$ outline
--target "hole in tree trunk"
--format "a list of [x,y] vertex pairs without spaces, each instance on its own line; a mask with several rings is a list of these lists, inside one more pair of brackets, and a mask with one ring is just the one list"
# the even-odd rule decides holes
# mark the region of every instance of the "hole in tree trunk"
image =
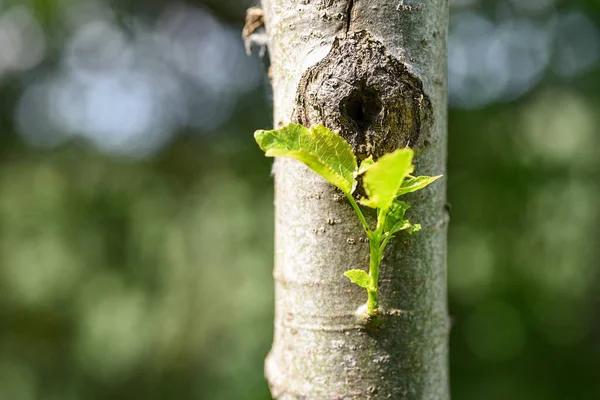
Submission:
[[372,88],[359,88],[341,103],[341,113],[356,125],[361,132],[365,132],[373,123],[381,111],[382,107],[382,103],[378,92]]

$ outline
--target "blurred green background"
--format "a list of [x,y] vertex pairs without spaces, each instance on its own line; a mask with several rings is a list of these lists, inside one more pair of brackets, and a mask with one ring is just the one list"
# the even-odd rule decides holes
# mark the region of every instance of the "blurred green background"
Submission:
[[[246,57],[239,35],[248,0],[167,1],[163,0],[0,0],[0,400],[163,399],[253,400],[270,398],[263,376],[263,361],[272,340],[273,297],[272,280],[273,226],[271,161],[264,158],[252,140],[253,129],[270,127],[270,93],[263,64],[256,56]],[[600,128],[600,2],[593,0],[451,0],[449,75],[450,97],[448,197],[452,207],[448,259],[450,310],[454,321],[450,345],[453,400],[519,400],[600,399]]]

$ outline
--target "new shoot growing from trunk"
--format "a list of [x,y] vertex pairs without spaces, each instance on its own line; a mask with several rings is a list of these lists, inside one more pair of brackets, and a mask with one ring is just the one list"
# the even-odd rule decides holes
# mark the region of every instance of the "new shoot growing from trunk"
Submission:
[[[315,125],[308,128],[298,124],[290,124],[278,130],[259,130],[254,133],[256,141],[267,157],[288,157],[300,161],[339,189],[345,194],[356,213],[368,238],[370,251],[370,261],[368,274],[364,269],[350,269],[344,273],[351,281],[367,290],[367,300],[365,310],[367,320],[375,322],[380,312],[378,295],[379,271],[385,248],[395,235],[402,231],[412,234],[421,228],[419,224],[413,224],[404,217],[410,206],[405,202],[398,200],[400,196],[422,189],[442,176],[413,176],[413,150],[409,148],[400,149],[382,156],[376,161],[369,157],[362,161],[359,167],[351,146],[342,137],[321,125]],[[376,210],[377,220],[375,228],[369,226],[359,204]],[[353,195],[357,186],[359,176],[362,176],[364,192],[367,196],[356,201]]]

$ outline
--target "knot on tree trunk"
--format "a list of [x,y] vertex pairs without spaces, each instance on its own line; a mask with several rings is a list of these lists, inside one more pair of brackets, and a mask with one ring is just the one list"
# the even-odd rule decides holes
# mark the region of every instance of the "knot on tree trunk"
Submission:
[[428,142],[421,135],[422,127],[431,119],[432,113],[431,104],[423,89],[422,81],[408,70],[403,63],[388,53],[384,45],[375,39],[366,30],[348,33],[345,37],[337,37],[334,41],[331,50],[325,58],[308,69],[303,75],[298,87],[293,121],[306,126],[320,123],[337,132],[350,143],[355,153],[360,160],[372,155],[376,158],[402,147],[420,147]]

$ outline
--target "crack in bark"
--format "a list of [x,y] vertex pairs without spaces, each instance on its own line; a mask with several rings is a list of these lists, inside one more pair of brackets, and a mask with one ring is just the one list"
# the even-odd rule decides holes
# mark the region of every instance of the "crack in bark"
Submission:
[[280,323],[279,326],[290,329],[293,329],[297,331],[305,331],[328,332],[338,332],[343,333],[349,331],[356,331],[354,330],[364,331],[366,330],[364,325],[360,325],[356,324],[352,325],[342,325],[326,326],[318,324],[300,324]]
[[348,0],[348,5],[346,9],[346,19],[345,34],[347,37],[352,21],[352,15],[354,6],[356,1],[359,1],[357,0]]

